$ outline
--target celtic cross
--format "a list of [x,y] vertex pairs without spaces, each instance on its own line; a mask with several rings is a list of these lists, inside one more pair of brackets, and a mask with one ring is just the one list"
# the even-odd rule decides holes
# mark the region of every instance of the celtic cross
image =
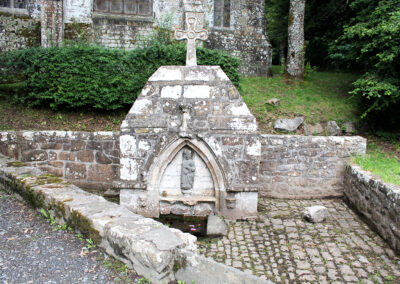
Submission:
[[179,30],[175,30],[175,38],[178,40],[187,40],[187,49],[186,66],[197,66],[196,47],[196,40],[206,40],[208,37],[208,30],[196,30],[196,23],[200,20],[195,16],[191,16],[186,19],[187,27],[187,31]]

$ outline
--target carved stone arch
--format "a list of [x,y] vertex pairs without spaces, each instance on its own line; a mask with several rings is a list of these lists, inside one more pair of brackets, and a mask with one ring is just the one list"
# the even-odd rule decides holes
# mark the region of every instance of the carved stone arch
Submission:
[[215,196],[216,200],[215,205],[215,209],[216,213],[222,213],[225,206],[226,188],[226,178],[222,169],[213,152],[205,142],[199,140],[179,138],[166,146],[154,160],[148,172],[147,181],[147,190],[150,197],[154,202],[153,206],[158,208],[154,208],[159,212],[159,203],[160,199],[159,192],[159,187],[164,173],[167,167],[173,160],[183,147],[190,147],[203,161],[207,167],[211,175],[214,184]]

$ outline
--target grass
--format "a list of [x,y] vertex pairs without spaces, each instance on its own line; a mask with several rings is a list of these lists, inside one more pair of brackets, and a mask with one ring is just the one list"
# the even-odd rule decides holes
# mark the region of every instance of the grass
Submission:
[[378,176],[385,182],[400,185],[400,142],[393,142],[392,145],[395,149],[385,149],[383,145],[380,145],[375,142],[369,142],[367,149],[367,154],[364,156],[358,156],[353,158],[353,162],[361,166],[363,170],[369,171]]
[[[295,116],[304,116],[306,122],[310,123],[325,122],[331,120],[335,120],[340,123],[348,121],[359,121],[359,114],[357,110],[357,99],[348,95],[348,91],[352,89],[352,82],[357,79],[357,75],[349,73],[327,72],[318,72],[314,71],[309,74],[303,82],[291,82],[286,80],[281,73],[279,66],[273,66],[273,71],[274,75],[272,78],[262,77],[247,77],[242,79],[241,84],[242,90],[241,92],[244,100],[259,122],[262,132],[267,133],[273,132],[272,123],[278,118],[291,118]],[[265,102],[272,98],[276,98],[280,100],[280,104],[276,106],[269,105]]]
[[17,130],[59,130],[82,131],[117,131],[128,110],[124,110],[104,113],[87,112],[81,111],[77,112],[55,111],[45,108],[32,108],[19,104],[13,104],[0,95],[0,131]]

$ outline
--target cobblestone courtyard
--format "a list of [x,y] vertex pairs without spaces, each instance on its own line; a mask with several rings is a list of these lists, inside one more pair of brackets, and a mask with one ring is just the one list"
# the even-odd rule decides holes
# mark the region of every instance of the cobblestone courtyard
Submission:
[[[400,283],[400,260],[379,236],[368,228],[350,208],[341,200],[289,200],[261,199],[259,205],[259,217],[255,220],[232,222],[229,226],[229,234],[221,239],[200,240],[202,253],[219,261],[248,272],[279,283],[386,283]],[[301,215],[304,208],[313,205],[323,205],[327,207],[330,213],[330,218],[323,223],[315,224],[308,223],[302,220]]]

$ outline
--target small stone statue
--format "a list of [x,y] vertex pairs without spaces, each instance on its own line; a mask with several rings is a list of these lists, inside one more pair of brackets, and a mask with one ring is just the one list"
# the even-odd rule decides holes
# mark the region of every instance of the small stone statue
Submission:
[[183,194],[188,194],[193,188],[195,172],[195,165],[193,157],[194,157],[194,152],[187,148],[182,151],[182,156],[181,177],[181,189]]

